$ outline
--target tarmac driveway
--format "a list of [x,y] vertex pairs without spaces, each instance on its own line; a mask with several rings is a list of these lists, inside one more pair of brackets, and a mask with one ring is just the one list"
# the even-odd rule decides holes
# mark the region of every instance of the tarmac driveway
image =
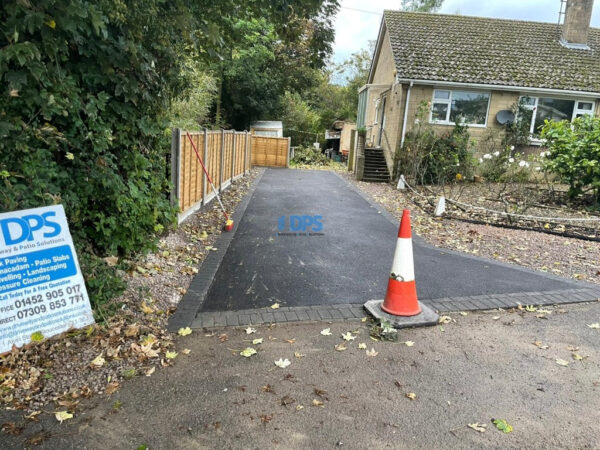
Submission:
[[[361,304],[370,299],[383,299],[395,248],[398,224],[389,214],[367,199],[339,176],[332,172],[285,169],[266,169],[252,195],[216,273],[207,289],[205,298],[198,298],[200,311],[230,311],[264,308],[278,302],[282,307],[331,304]],[[415,268],[419,299],[426,302],[441,301],[462,297],[523,293],[538,295],[551,292],[555,300],[541,303],[556,303],[562,292],[571,292],[586,285],[510,265],[432,247],[414,235]],[[314,226],[295,232],[293,226],[312,221]],[[490,307],[506,306],[491,299]],[[187,297],[195,295],[193,288]]]

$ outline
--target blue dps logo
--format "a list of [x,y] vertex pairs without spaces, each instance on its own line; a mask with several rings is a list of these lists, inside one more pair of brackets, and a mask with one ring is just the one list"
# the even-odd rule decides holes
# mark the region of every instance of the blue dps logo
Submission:
[[0,243],[7,246],[21,243],[25,241],[33,241],[35,237],[34,234],[39,231],[37,237],[38,239],[40,234],[45,238],[55,237],[61,233],[61,226],[49,218],[56,215],[54,211],[50,211],[39,215],[26,215],[19,218],[14,217],[0,220]]
[[288,216],[281,216],[277,219],[279,235],[288,235],[292,236],[305,235],[315,236],[320,235],[325,235],[322,233],[323,227],[323,217],[319,215],[292,215]]

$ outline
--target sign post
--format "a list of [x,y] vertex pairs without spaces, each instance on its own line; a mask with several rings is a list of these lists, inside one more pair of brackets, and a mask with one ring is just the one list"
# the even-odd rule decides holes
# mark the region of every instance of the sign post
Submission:
[[11,350],[13,345],[20,346],[31,342],[33,333],[41,333],[43,337],[49,337],[74,328],[79,328],[95,323],[85,285],[69,230],[63,205],[45,207],[0,214],[0,353]]

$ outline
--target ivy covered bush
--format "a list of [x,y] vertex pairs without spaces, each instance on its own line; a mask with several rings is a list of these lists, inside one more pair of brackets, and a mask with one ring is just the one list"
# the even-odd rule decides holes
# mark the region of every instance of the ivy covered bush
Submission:
[[544,162],[545,169],[557,175],[561,180],[569,185],[569,194],[571,198],[586,193],[591,193],[596,206],[600,205],[600,117],[584,116],[576,119],[571,123],[567,121],[557,122],[546,121],[542,129],[541,138],[546,140],[547,151]]
[[[0,65],[2,88],[0,95],[0,210],[7,211],[60,203],[64,205],[79,252],[86,254],[80,260],[94,270],[86,271],[92,296],[98,291],[94,289],[95,274],[102,270],[93,258],[115,254],[125,255],[148,248],[154,242],[148,238],[173,222],[174,214],[167,197],[166,157],[169,150],[166,119],[172,91],[183,82],[177,63],[177,30],[169,19],[169,2],[145,1],[145,8],[128,8],[124,1],[114,0],[91,2],[79,0],[52,0],[41,2],[25,0],[7,0],[2,6]],[[111,290],[111,286],[103,286],[105,292]],[[103,283],[112,278],[103,276]]]

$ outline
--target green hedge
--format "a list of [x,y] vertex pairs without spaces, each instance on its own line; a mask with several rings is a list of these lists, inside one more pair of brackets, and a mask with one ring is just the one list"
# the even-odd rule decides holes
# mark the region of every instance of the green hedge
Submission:
[[[3,2],[1,28],[0,73],[3,87],[0,98],[0,210],[4,211],[62,203],[65,207],[78,250],[85,253],[81,263],[92,268],[87,279],[93,298],[96,294],[97,257],[113,254],[124,255],[149,248],[154,241],[148,237],[158,233],[175,218],[166,195],[168,191],[166,161],[169,145],[165,130],[171,92],[181,83],[176,51],[177,31],[165,17],[169,17],[169,2],[148,0],[131,9],[119,0],[92,2],[77,0],[61,0],[38,2],[24,0]],[[114,289],[121,289],[123,285],[113,282]]]

